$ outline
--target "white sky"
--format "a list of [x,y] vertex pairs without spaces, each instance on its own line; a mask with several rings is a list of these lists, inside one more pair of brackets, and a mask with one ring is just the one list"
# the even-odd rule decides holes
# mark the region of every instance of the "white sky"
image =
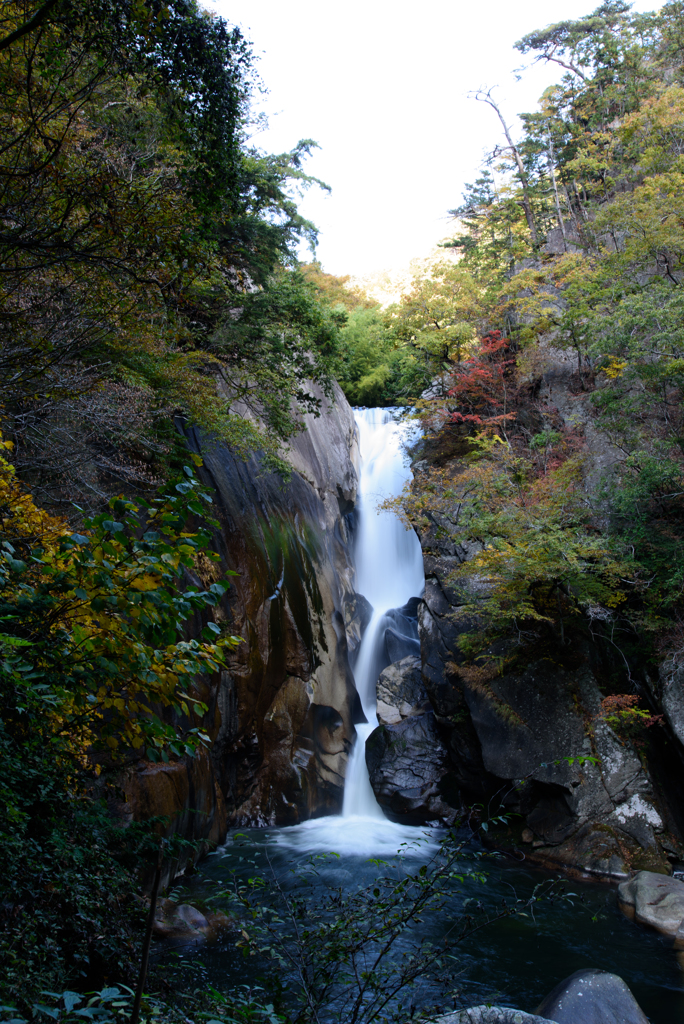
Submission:
[[[270,152],[290,150],[300,138],[313,138],[322,146],[307,163],[307,170],[333,187],[331,196],[312,189],[299,207],[320,229],[317,255],[328,273],[357,275],[408,265],[411,259],[424,256],[448,232],[446,211],[458,205],[464,182],[474,180],[484,152],[500,141],[500,126],[493,110],[466,97],[470,90],[498,85],[495,94],[510,122],[518,112],[533,110],[544,87],[559,79],[563,70],[553,65],[532,67],[518,83],[512,73],[524,60],[512,44],[529,31],[557,21],[590,13],[601,0],[452,0],[451,4],[434,0],[348,0],[344,3],[307,0],[205,0],[207,6],[244,30],[259,58],[258,70],[270,93],[262,101],[271,127],[253,141]],[[637,0],[636,10],[657,9],[657,2]]]

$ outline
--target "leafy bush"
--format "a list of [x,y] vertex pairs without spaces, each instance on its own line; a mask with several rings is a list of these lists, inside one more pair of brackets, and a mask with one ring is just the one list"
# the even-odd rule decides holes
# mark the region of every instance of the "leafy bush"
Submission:
[[[145,753],[149,759],[190,756],[210,739],[200,723],[205,707],[193,693],[194,677],[220,668],[224,646],[238,643],[209,618],[226,587],[214,582],[206,590],[183,584],[187,571],[196,571],[199,554],[209,559],[210,528],[204,515],[209,499],[188,466],[182,478],[144,506],[113,498],[109,511],[87,521],[81,534],[37,508],[6,460],[0,458],[0,750],[2,757],[0,841],[3,853],[0,947],[3,992],[25,1008],[42,988],[56,989],[65,983],[79,987],[130,977],[137,954],[137,936],[142,914],[134,874],[144,865],[150,830],[122,829],[108,814],[105,797],[111,794],[118,766]],[[194,609],[208,617],[205,640],[184,640],[185,622]],[[191,520],[205,523],[192,529]]]

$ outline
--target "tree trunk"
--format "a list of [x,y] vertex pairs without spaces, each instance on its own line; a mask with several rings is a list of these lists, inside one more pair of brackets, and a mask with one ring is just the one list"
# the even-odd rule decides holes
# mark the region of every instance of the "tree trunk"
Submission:
[[556,181],[554,157],[553,146],[553,142],[549,136],[549,146],[548,163],[553,187],[555,203],[556,213],[564,244],[565,251],[567,251],[567,241],[564,223],[559,199],[559,195]]
[[509,128],[498,106],[491,96],[490,92],[484,93],[478,92],[475,97],[478,100],[486,103],[493,108],[499,118],[508,144],[508,148],[513,155],[517,168],[518,176],[522,186],[523,196],[521,203],[524,210],[532,242],[533,248],[538,249],[538,237],[533,215],[531,201],[531,192],[528,179],[520,153],[512,140]]

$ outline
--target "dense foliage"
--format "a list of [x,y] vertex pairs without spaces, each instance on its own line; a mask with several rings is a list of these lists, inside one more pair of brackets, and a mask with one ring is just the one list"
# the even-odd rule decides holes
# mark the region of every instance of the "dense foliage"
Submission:
[[[145,749],[149,760],[189,757],[211,739],[204,729],[197,679],[221,667],[224,647],[238,642],[212,620],[212,611],[225,587],[216,581],[204,589],[188,582],[204,558],[211,566],[210,529],[191,527],[191,520],[202,516],[206,498],[188,466],[185,477],[142,508],[122,499],[112,499],[110,510],[85,523],[84,533],[74,533],[64,522],[37,508],[6,459],[0,459],[0,746],[2,761],[0,843],[3,851],[2,912],[0,919],[3,996],[25,1006],[43,990],[132,976],[142,909],[135,896],[134,873],[145,865],[145,849],[154,838],[153,830],[123,829],[106,811],[116,771]],[[206,639],[186,640],[184,624],[194,608],[206,619]]]
[[[435,379],[429,396],[417,404],[426,430],[426,467],[402,507],[414,523],[460,545],[464,559],[451,581],[462,592],[463,617],[478,626],[460,640],[466,653],[494,657],[493,638],[515,635],[523,645],[551,631],[562,642],[569,626],[599,620],[612,638],[643,630],[662,652],[675,643],[682,596],[684,463],[682,389],[684,383],[681,320],[684,92],[683,5],[675,1],[654,14],[634,14],[623,0],[609,0],[589,16],[533,32],[515,45],[527,59],[558,64],[560,82],[545,91],[537,111],[522,115],[523,137],[515,142],[494,93],[481,91],[473,97],[486,105],[503,137],[454,212],[461,226],[450,246],[461,256],[453,266],[432,269],[397,309],[415,344],[432,352]],[[445,280],[452,282],[446,315]]]
[[164,479],[177,453],[172,418],[179,415],[200,423],[243,453],[260,448],[277,464],[281,444],[296,428],[296,410],[319,407],[307,381],[315,379],[329,392],[337,323],[295,270],[294,250],[302,239],[315,240],[315,230],[297,213],[296,191],[313,183],[301,166],[314,143],[304,140],[286,155],[263,155],[248,143],[252,81],[250,48],[240,33],[189,0],[131,3],[126,0],[35,2],[4,2],[0,20],[0,314],[3,336],[0,358],[0,403],[5,433],[15,441],[13,461],[41,498],[67,511],[74,499],[94,511],[115,488],[145,489]]
[[[282,446],[298,427],[298,412],[318,410],[321,390],[330,394],[339,320],[297,270],[294,252],[302,240],[315,241],[315,229],[297,213],[297,192],[314,183],[301,168],[314,143],[304,140],[282,155],[264,155],[250,144],[250,97],[255,84],[250,47],[240,33],[190,0],[6,0],[0,13],[0,429],[0,705],[1,807],[0,984],[5,1013],[31,1013],[35,1002],[53,1005],[60,992],[136,983],[144,906],[139,888],[166,821],[125,828],[112,811],[121,798],[117,774],[137,760],[176,762],[206,755],[212,728],[204,701],[207,680],[222,667],[225,647],[236,643],[213,612],[226,586],[214,564],[209,501],[176,426],[191,421],[244,455],[260,449],[269,465],[281,466]],[[68,992],[61,1010],[93,1017],[114,998],[103,994],[89,1008]]]
[[[329,307],[340,320],[338,349],[334,372],[351,405],[369,406],[410,406],[430,383],[434,373],[435,360],[439,363],[439,350],[414,332],[411,320],[411,305],[422,302],[421,288],[425,282],[417,277],[410,292],[400,303],[385,308],[358,286],[354,287],[348,276],[340,278],[324,272],[318,263],[302,266],[302,272],[321,302]],[[445,278],[444,291],[448,294],[452,291],[448,268],[450,261],[446,261],[443,269]],[[421,331],[422,321],[419,313],[417,332]],[[441,309],[435,316],[445,316]]]

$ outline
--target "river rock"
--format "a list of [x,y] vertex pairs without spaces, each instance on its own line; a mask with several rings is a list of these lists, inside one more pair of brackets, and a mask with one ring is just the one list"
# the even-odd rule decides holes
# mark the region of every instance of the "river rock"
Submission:
[[576,972],[563,981],[550,992],[537,1008],[536,1013],[542,1017],[554,1021],[558,1024],[648,1024],[648,1020],[623,979],[614,974],[594,969],[584,969]]
[[684,882],[668,876],[648,871],[640,871],[631,879],[618,886],[618,900],[620,908],[627,916],[653,928],[669,937],[678,939],[678,946],[684,936],[680,932],[684,918]]
[[[435,1018],[435,1024],[549,1024],[548,1019],[512,1008],[483,1005],[469,1008]],[[583,1022],[576,1022],[576,1024],[583,1024]]]
[[456,814],[455,808],[458,804],[458,794],[449,788],[448,756],[437,731],[434,712],[405,718],[395,725],[381,725],[372,732],[366,743],[366,759],[372,788],[381,807],[392,820],[415,824],[437,819],[452,821]]
[[214,937],[222,931],[229,930],[235,927],[234,922],[224,914],[220,912],[204,914],[192,905],[186,904],[178,904],[168,899],[162,899],[157,902],[153,924],[153,933],[160,938],[194,943],[203,942]]
[[379,676],[376,687],[377,695],[377,713],[380,724],[387,725],[397,724],[405,718],[425,713],[431,709],[422,679],[420,658],[410,656],[390,665]]

